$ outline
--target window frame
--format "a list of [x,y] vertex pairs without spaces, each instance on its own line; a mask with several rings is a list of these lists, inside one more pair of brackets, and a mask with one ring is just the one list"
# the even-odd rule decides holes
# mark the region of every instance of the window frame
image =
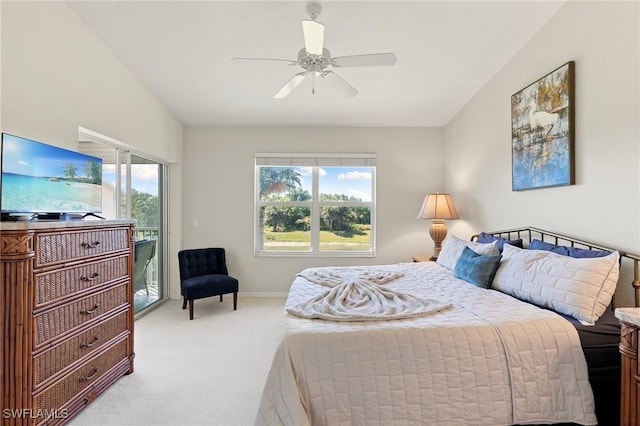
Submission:
[[[254,255],[258,257],[309,257],[370,258],[376,256],[376,155],[371,153],[329,154],[305,153],[256,153],[254,164],[255,183],[254,188]],[[370,211],[370,245],[368,250],[320,250],[320,214],[321,208],[326,206],[347,207],[368,207]],[[309,207],[311,214],[310,237],[310,250],[264,250],[262,246],[264,239],[260,212],[262,207],[268,206],[289,207]],[[371,168],[371,201],[319,201],[319,170],[324,167],[366,167]],[[260,199],[260,167],[281,167],[310,168],[312,182],[311,201],[264,201]]]

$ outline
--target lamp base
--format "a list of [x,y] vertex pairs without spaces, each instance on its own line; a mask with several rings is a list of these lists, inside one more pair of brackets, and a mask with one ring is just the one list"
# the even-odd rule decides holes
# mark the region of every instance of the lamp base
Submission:
[[432,256],[429,260],[436,261],[440,253],[442,246],[442,241],[446,238],[447,234],[447,229],[445,225],[443,220],[434,219],[429,229],[429,234],[434,242],[434,251]]

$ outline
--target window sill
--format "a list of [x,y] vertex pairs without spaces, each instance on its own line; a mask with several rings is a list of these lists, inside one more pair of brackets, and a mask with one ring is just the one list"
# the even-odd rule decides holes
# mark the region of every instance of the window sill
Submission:
[[339,252],[269,252],[257,251],[254,253],[255,257],[300,258],[376,258],[375,252],[349,252],[345,253]]

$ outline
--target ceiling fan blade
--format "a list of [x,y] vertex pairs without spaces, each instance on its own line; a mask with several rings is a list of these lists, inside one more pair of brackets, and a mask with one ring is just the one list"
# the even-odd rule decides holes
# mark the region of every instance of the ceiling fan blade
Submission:
[[341,92],[344,96],[349,97],[353,97],[358,94],[358,91],[341,77],[333,71],[325,71],[322,76],[326,80],[327,80],[332,87]]
[[307,76],[307,72],[301,72],[296,74],[283,86],[273,95],[273,99],[280,99],[284,98],[290,94]]
[[286,59],[272,58],[232,58],[231,61],[234,62],[247,62],[264,61],[268,61],[287,62],[292,65],[296,65],[298,61]]
[[370,66],[390,66],[396,64],[396,57],[394,53],[385,53],[367,54],[336,57],[332,58],[331,63],[333,67],[347,67]]
[[307,54],[321,56],[323,52],[324,32],[324,25],[316,21],[310,20],[303,20],[302,23],[305,43],[305,47]]

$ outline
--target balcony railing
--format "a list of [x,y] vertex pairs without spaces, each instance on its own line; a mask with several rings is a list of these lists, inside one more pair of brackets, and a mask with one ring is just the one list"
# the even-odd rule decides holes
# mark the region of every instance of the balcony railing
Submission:
[[[138,312],[146,306],[158,300],[160,296],[159,289],[159,281],[158,272],[159,268],[158,264],[159,260],[159,256],[161,252],[160,247],[156,244],[156,254],[152,259],[147,268],[147,283],[149,290],[149,296],[145,297],[145,295],[141,293],[139,298],[137,293],[136,296],[136,313]],[[155,227],[135,227],[135,237],[136,241],[145,240],[153,240],[158,241],[159,233],[159,228]]]
[[159,228],[155,227],[136,227],[135,234],[136,240],[149,239],[154,240],[158,239],[159,232]]

